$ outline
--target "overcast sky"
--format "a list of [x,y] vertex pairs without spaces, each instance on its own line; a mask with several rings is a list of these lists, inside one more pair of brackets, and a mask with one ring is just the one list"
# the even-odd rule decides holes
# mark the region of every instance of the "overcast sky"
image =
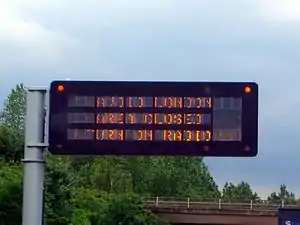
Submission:
[[300,140],[299,136],[300,114],[300,73],[300,1],[296,0],[121,0],[42,0],[0,0],[0,99],[1,103],[15,84],[23,82],[27,85],[48,85],[51,80],[62,78],[98,80],[131,80],[232,81],[256,81],[260,87],[260,101],[259,114],[260,120],[259,157],[251,159],[219,159],[211,158],[206,160],[217,182],[222,185],[227,181],[237,182],[243,180],[247,181],[263,196],[270,192],[278,189],[281,183],[286,183],[291,190],[300,195]]

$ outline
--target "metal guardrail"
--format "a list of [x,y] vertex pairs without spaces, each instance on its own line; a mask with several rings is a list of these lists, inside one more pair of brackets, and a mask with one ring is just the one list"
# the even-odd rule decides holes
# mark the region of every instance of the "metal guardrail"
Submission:
[[175,199],[159,197],[153,197],[155,198],[150,198],[146,200],[147,207],[152,208],[163,208],[186,209],[192,209],[207,210],[211,209],[220,210],[242,210],[265,211],[277,211],[278,208],[289,208],[293,207],[300,208],[300,204],[287,204],[283,201],[276,203],[271,203],[267,201],[262,200],[258,201],[250,200],[252,201],[232,201],[228,202],[221,199],[215,200],[198,200],[189,198],[183,199]]

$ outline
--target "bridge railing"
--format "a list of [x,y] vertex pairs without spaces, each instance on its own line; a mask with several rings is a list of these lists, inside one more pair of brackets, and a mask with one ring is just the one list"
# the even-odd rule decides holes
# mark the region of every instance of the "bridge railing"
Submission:
[[153,197],[145,200],[148,207],[153,208],[164,208],[197,209],[201,209],[206,210],[204,209],[227,210],[243,210],[266,211],[277,211],[278,208],[300,207],[300,204],[287,204],[283,201],[274,202],[274,201],[270,202],[266,200],[252,200],[248,201],[242,200],[232,200],[228,201],[221,199],[206,199],[208,200],[203,199],[181,198],[173,198],[157,197]]

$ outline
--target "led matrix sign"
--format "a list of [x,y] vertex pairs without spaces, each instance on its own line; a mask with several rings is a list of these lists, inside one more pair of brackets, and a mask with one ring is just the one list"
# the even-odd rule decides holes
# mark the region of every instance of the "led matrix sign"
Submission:
[[219,156],[253,156],[257,155],[258,86],[254,83],[202,82],[116,82],[82,81],[53,81],[50,88],[49,149],[53,154],[96,155],[164,155]]

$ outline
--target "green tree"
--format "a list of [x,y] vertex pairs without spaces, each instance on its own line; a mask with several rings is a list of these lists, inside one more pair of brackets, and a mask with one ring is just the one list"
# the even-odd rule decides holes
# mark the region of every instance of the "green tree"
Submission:
[[210,200],[219,198],[220,194],[219,190],[202,158],[176,157],[98,157],[93,159],[83,158],[82,160],[77,158],[74,165],[74,159],[71,159],[72,164],[81,177],[81,185],[100,189],[109,193],[117,193],[132,192],[146,196],[173,197],[178,197],[191,198],[195,197]]
[[287,190],[287,186],[284,184],[283,183],[280,187],[280,189],[278,193],[274,192],[269,195],[267,199],[268,199],[269,202],[275,204],[280,204],[283,200],[285,204],[296,204],[297,202],[297,198],[296,200],[295,194]]
[[242,181],[242,182],[239,183],[235,185],[232,183],[225,183],[225,184],[222,191],[222,200],[226,202],[248,202],[252,200],[255,201],[259,201],[259,197],[257,193],[253,192],[250,186],[247,182]]
[[158,159],[149,172],[152,173],[150,186],[149,190],[151,194],[155,196],[170,197],[184,197],[199,198],[212,200],[220,197],[220,193],[218,188],[202,158],[198,157],[193,158],[187,157],[167,157]]
[[11,90],[11,93],[10,93],[5,101],[3,110],[0,114],[0,119],[1,123],[20,132],[21,134],[24,130],[25,124],[24,124],[26,109],[26,91],[23,85],[24,84],[17,84],[15,88]]
[[[93,186],[101,190],[103,190],[111,194],[114,193],[122,193],[131,192],[133,188],[132,185],[132,178],[129,170],[126,163],[130,159],[125,159],[121,157],[106,157],[100,158],[95,159],[93,168],[92,166],[93,175],[91,179]],[[138,168],[140,167],[136,167],[136,169]]]
[[24,145],[24,140],[21,134],[20,138],[20,133],[14,129],[5,125],[1,125],[3,126],[0,126],[0,155],[2,155],[6,161],[9,161],[20,162],[21,159],[23,155]]
[[21,224],[22,212],[22,167],[19,165],[14,165],[11,163],[4,162],[3,159],[0,163],[0,224],[3,225],[9,224],[12,225],[17,225]]
[[108,198],[108,197],[107,193],[99,191],[98,189],[92,189],[80,187],[81,188],[73,189],[71,196],[70,202],[73,207],[72,214],[70,219],[71,221],[71,225],[89,225],[93,224],[97,225],[101,223],[101,218],[103,215],[102,210],[105,204],[107,204]]
[[78,178],[75,173],[71,165],[69,157],[64,157],[52,156],[47,154],[46,160],[45,177],[45,213],[47,224],[52,225],[65,225],[69,224],[72,211],[70,204],[71,192],[73,189],[77,188],[78,184]]
[[84,164],[80,164],[80,169],[84,183],[109,193],[117,193],[132,192],[147,196],[172,197],[178,197],[191,198],[195,197],[210,200],[219,198],[220,194],[219,190],[202,158],[176,157],[100,157],[93,160],[89,160]]
[[26,91],[23,84],[19,84],[14,88],[8,96],[5,102],[3,110],[0,113],[0,154],[5,155],[5,159],[8,160],[20,161],[23,155],[24,141],[24,121],[26,110]]
[[158,225],[167,224],[161,220],[156,216],[149,212],[145,210],[142,200],[139,196],[130,194],[121,195],[117,195],[111,196],[109,202],[105,206],[102,211],[102,216],[100,225],[108,225],[106,224],[115,225]]
[[102,192],[96,189],[85,189],[81,188],[72,192],[72,197],[71,202],[74,207],[73,216],[72,214],[71,223],[73,225],[92,225],[121,225],[161,225],[166,223],[162,221],[157,217],[151,213],[145,210],[143,206],[142,200],[139,196],[131,194],[117,194],[109,195],[105,192]]

